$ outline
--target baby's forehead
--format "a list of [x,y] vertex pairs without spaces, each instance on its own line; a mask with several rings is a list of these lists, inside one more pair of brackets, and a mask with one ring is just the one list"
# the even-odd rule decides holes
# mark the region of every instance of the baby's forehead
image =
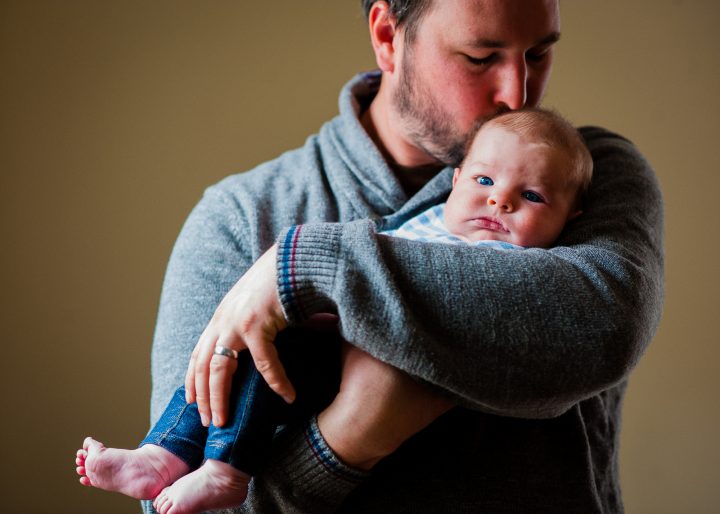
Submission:
[[476,133],[467,147],[467,151],[462,163],[463,165],[479,161],[489,165],[494,159],[502,159],[503,151],[507,145],[511,145],[513,152],[538,152],[557,158],[571,158],[572,154],[571,150],[563,145],[557,144],[552,139],[547,137],[546,132],[538,128],[520,131],[498,124],[492,120],[484,125]]
[[521,128],[508,125],[501,119],[491,119],[483,124],[477,131],[473,137],[470,146],[474,146],[474,143],[485,138],[511,138],[520,144],[529,145],[540,144],[553,147],[558,146],[555,142],[556,137],[552,132],[551,127],[540,124],[529,124],[525,125]]
[[[550,144],[543,140],[531,138],[520,138],[513,143],[512,151],[521,157],[520,162],[509,165],[502,152],[495,152],[493,145],[472,145],[460,167],[460,173],[486,173],[491,176],[502,174],[506,176],[514,176],[535,184],[559,191],[569,189],[573,192],[580,187],[577,175],[576,164],[571,153],[564,148]],[[528,158],[523,160],[522,150],[525,146],[528,150]]]

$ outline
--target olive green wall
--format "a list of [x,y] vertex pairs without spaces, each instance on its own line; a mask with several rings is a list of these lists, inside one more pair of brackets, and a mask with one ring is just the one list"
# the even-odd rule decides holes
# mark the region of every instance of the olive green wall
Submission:
[[[132,446],[141,438],[148,424],[149,352],[162,275],[175,235],[205,186],[299,145],[336,111],[337,90],[354,72],[374,67],[358,0],[273,1],[0,0],[0,311],[4,351],[0,360],[3,395],[3,512],[54,513],[138,512],[135,501],[81,487],[75,480],[73,454],[86,433],[115,446]],[[625,411],[621,460],[624,491],[628,513],[708,513],[717,511],[719,401],[717,317],[719,215],[712,202],[720,187],[717,139],[720,116],[718,58],[720,47],[715,31],[720,11],[714,0],[563,1],[563,40],[558,48],[555,74],[546,100],[579,124],[600,124],[633,138],[657,170],[666,199],[667,292],[664,317],[656,339],[631,380]]]

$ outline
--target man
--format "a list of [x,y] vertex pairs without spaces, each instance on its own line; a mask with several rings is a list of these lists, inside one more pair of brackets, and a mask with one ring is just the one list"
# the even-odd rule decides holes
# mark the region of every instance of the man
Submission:
[[[451,186],[451,166],[459,160],[471,124],[498,111],[538,104],[545,88],[560,27],[556,0],[428,0],[411,2],[365,2],[373,48],[382,75],[359,76],[342,91],[340,116],[326,125],[305,147],[209,189],[183,229],[167,271],[153,355],[153,418],[159,414],[182,375],[188,351],[197,342],[185,383],[205,420],[223,424],[233,359],[213,354],[214,347],[249,348],[269,385],[290,401],[294,394],[270,344],[275,337],[292,337],[294,327],[319,312],[337,311],[341,335],[355,347],[345,353],[341,391],[330,406],[304,426],[291,426],[276,438],[273,458],[256,479],[245,509],[250,512],[622,512],[617,467],[620,410],[627,376],[649,342],[658,323],[662,293],[662,217],[660,193],[651,169],[628,141],[600,129],[582,129],[595,161],[595,176],[581,217],[567,229],[554,249],[506,253],[377,237],[378,219],[390,227],[445,198]],[[421,426],[430,426],[399,446]],[[452,403],[461,406],[442,415]]]

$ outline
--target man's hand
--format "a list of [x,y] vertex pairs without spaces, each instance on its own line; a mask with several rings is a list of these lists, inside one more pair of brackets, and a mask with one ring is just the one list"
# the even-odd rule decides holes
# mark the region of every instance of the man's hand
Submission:
[[276,248],[274,244],[240,279],[223,299],[193,350],[185,379],[187,403],[197,402],[203,425],[208,426],[211,419],[214,425],[221,426],[226,422],[232,378],[238,364],[234,358],[214,354],[215,347],[220,346],[238,351],[249,350],[258,370],[271,388],[289,403],[293,402],[296,394],[280,362],[273,342],[278,332],[287,326],[277,293]]
[[404,441],[427,426],[438,417],[452,408],[454,403],[434,392],[430,388],[391,366],[344,342],[341,386],[338,394],[332,404],[318,416],[318,426],[324,439],[341,460],[352,467],[369,470],[381,459],[395,451]]

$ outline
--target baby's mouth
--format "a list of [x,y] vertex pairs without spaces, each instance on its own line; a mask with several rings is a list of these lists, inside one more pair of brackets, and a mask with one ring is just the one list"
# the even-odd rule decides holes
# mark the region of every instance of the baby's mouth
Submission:
[[505,226],[500,219],[495,218],[491,217],[483,216],[484,217],[475,218],[471,221],[475,224],[480,228],[482,228],[494,231],[509,233],[509,230]]

